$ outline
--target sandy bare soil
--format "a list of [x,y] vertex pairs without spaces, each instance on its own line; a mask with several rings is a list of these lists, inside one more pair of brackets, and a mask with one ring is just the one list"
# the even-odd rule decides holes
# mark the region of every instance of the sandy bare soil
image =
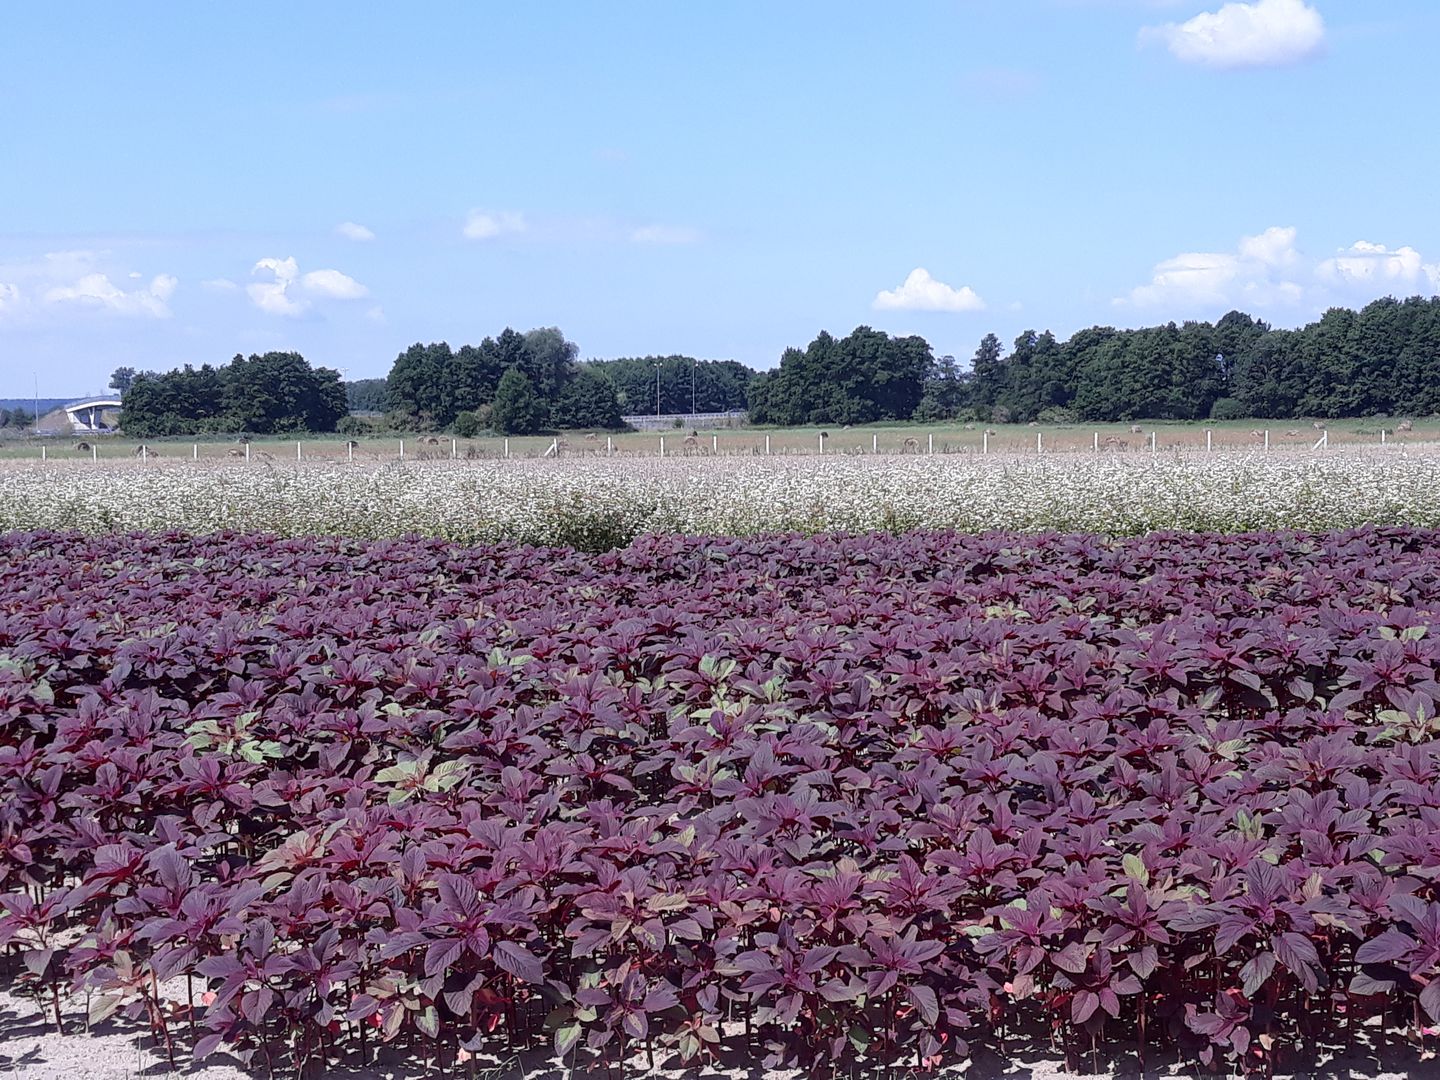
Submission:
[[[67,1035],[55,1032],[52,1016],[42,1016],[33,1000],[0,991],[0,1076],[32,1080],[133,1080],[184,1077],[193,1080],[265,1080],[267,1073],[262,1061],[247,1069],[220,1052],[199,1065],[189,1060],[189,1048],[177,1039],[177,1069],[171,1070],[163,1046],[157,1048],[144,1026],[116,1018],[85,1034],[83,1009],[77,1001],[66,1011]],[[1415,1048],[1403,1047],[1385,1052],[1379,1062],[1373,1052],[1328,1058],[1318,1069],[1289,1076],[1341,1080],[1440,1080],[1440,1062],[1424,1060]],[[932,1075],[980,1080],[1080,1080],[1056,1059],[1039,1053],[1002,1061],[991,1056]],[[569,1080],[570,1072],[540,1050],[504,1060],[476,1061],[476,1080]],[[659,1067],[651,1073],[644,1058],[636,1058],[624,1072],[628,1078],[652,1076],[673,1080],[802,1080],[799,1071],[766,1071],[741,1068],[707,1068]],[[324,1076],[344,1080],[418,1080],[449,1075],[423,1063],[383,1057],[379,1062],[362,1067],[354,1063],[333,1063]],[[1107,1072],[1079,1075],[1097,1080],[1121,1080],[1142,1075],[1132,1062]],[[1147,1070],[1145,1077],[1195,1076],[1193,1071],[1171,1065]],[[592,1071],[576,1070],[574,1077],[605,1078],[606,1071],[598,1066]],[[276,1062],[275,1078],[294,1077],[294,1069]],[[613,1068],[607,1080],[617,1080],[621,1072]]]

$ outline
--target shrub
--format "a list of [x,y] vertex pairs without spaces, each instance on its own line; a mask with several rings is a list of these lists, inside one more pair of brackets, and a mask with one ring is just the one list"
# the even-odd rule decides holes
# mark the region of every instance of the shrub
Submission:
[[368,418],[350,415],[341,419],[336,426],[337,433],[348,437],[361,437],[372,434],[376,431],[377,425]]
[[1216,400],[1212,406],[1209,415],[1212,420],[1223,422],[1247,419],[1249,411],[1241,400],[1231,397],[1223,397]]
[[478,417],[475,412],[466,410],[458,413],[452,426],[452,430],[456,436],[467,439],[475,437],[482,428]]
[[1036,419],[1039,423],[1049,425],[1068,425],[1076,422],[1076,415],[1073,410],[1058,406],[1049,406],[1039,412]]

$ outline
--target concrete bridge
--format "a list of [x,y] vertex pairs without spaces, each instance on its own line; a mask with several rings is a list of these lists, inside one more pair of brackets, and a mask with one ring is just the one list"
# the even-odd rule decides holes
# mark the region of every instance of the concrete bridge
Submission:
[[99,396],[64,405],[64,412],[75,433],[103,433],[115,430],[113,423],[106,423],[105,412],[117,413],[121,407],[121,402],[118,396]]

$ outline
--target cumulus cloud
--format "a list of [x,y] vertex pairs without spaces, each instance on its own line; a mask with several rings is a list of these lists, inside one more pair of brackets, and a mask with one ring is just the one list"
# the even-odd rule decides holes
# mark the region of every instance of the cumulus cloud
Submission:
[[1365,303],[1385,293],[1412,294],[1417,291],[1440,292],[1440,263],[1426,262],[1420,252],[1412,246],[1393,247],[1362,240],[1321,261],[1306,258],[1296,245],[1297,233],[1293,227],[1272,227],[1257,235],[1242,238],[1233,252],[1191,252],[1163,261],[1154,268],[1149,282],[1114,300],[1117,305],[1191,313],[1231,306],[1249,309],[1301,305],[1318,310],[1330,305]]
[[209,291],[222,292],[230,292],[235,290],[239,287],[235,282],[225,278],[217,278],[215,279],[207,279],[200,282],[201,287]]
[[42,317],[47,309],[75,311],[83,309],[132,317],[167,318],[172,314],[169,304],[179,281],[167,272],[155,275],[145,284],[145,274],[115,266],[107,251],[70,250],[49,253],[33,258],[0,263],[0,315],[17,317]]
[[254,304],[261,310],[269,314],[295,316],[302,314],[310,306],[306,300],[291,295],[291,290],[299,276],[298,265],[293,256],[285,259],[265,258],[258,261],[252,269],[252,275],[264,272],[270,272],[271,280],[251,283],[247,288],[247,292]]
[[680,226],[650,225],[634,229],[630,235],[631,241],[638,244],[663,245],[689,244],[697,242],[700,238],[699,232],[692,228]]
[[1148,28],[1142,32],[1142,41],[1160,41],[1182,62],[1224,69],[1282,66],[1296,63],[1314,54],[1321,48],[1325,34],[1324,20],[1318,11],[1303,0],[1255,0],[1251,2],[1229,2],[1213,12],[1204,12],[1183,23]]
[[363,225],[347,221],[336,226],[335,232],[340,236],[358,242],[365,242],[375,240],[375,235],[372,230]]
[[1425,263],[1419,251],[1409,246],[1391,249],[1384,245],[1361,240],[1319,264],[1317,274],[1322,280],[1341,285],[1426,287],[1440,291],[1440,264]]
[[1288,272],[1301,261],[1295,243],[1297,232],[1294,227],[1271,227],[1259,235],[1242,237],[1235,252],[1194,252],[1181,254],[1155,265],[1150,283],[1136,288],[1116,302],[1149,308],[1170,306],[1183,308],[1196,305],[1214,305],[1247,301],[1259,306],[1300,300],[1304,287],[1290,279]]
[[323,269],[306,273],[301,280],[302,287],[312,294],[342,300],[355,300],[368,296],[368,289],[353,278],[337,270],[331,269]]
[[523,214],[515,212],[485,212],[474,210],[468,215],[462,231],[465,238],[473,240],[484,240],[493,239],[504,235],[522,233],[528,228]]
[[51,286],[42,293],[44,303],[59,304],[74,303],[129,316],[147,316],[167,319],[171,314],[168,302],[178,284],[177,278],[167,274],[161,274],[154,277],[148,286],[127,290],[113,283],[107,274],[97,272],[84,275],[72,284]]
[[269,314],[296,317],[309,310],[314,299],[355,300],[369,296],[368,288],[336,269],[323,269],[301,274],[296,260],[292,257],[282,258],[265,258],[257,261],[251,274],[269,274],[269,280],[252,282],[245,288],[255,306]]
[[924,268],[916,268],[907,277],[902,285],[894,290],[882,290],[874,298],[873,307],[878,310],[905,310],[959,312],[983,310],[986,306],[982,298],[969,286],[963,286],[958,289],[937,280]]

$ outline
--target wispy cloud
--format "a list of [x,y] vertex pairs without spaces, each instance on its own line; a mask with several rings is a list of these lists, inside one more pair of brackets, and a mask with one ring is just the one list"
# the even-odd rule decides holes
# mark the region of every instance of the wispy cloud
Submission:
[[464,238],[475,240],[487,240],[506,235],[522,233],[528,229],[524,214],[517,212],[491,212],[472,210],[467,217],[462,230]]
[[346,221],[336,226],[335,231],[339,236],[358,242],[366,242],[375,240],[375,233],[366,226],[354,222]]
[[948,312],[981,311],[987,306],[984,301],[969,285],[956,288],[937,280],[925,268],[915,268],[898,289],[880,291],[872,302],[876,310],[906,310]]
[[146,276],[134,270],[117,270],[106,252],[83,250],[50,252],[38,258],[0,264],[0,316],[42,315],[46,308],[86,309],[115,315],[164,319],[172,315],[169,303],[178,285],[178,278],[168,273],[155,274],[147,283],[127,287],[114,280],[144,282]]
[[1251,2],[1230,2],[1213,12],[1204,12],[1185,22],[1147,28],[1140,33],[1142,42],[1159,41],[1181,62],[1226,69],[1285,66],[1304,60],[1319,51],[1324,41],[1325,26],[1322,14],[1303,0],[1255,0]]

